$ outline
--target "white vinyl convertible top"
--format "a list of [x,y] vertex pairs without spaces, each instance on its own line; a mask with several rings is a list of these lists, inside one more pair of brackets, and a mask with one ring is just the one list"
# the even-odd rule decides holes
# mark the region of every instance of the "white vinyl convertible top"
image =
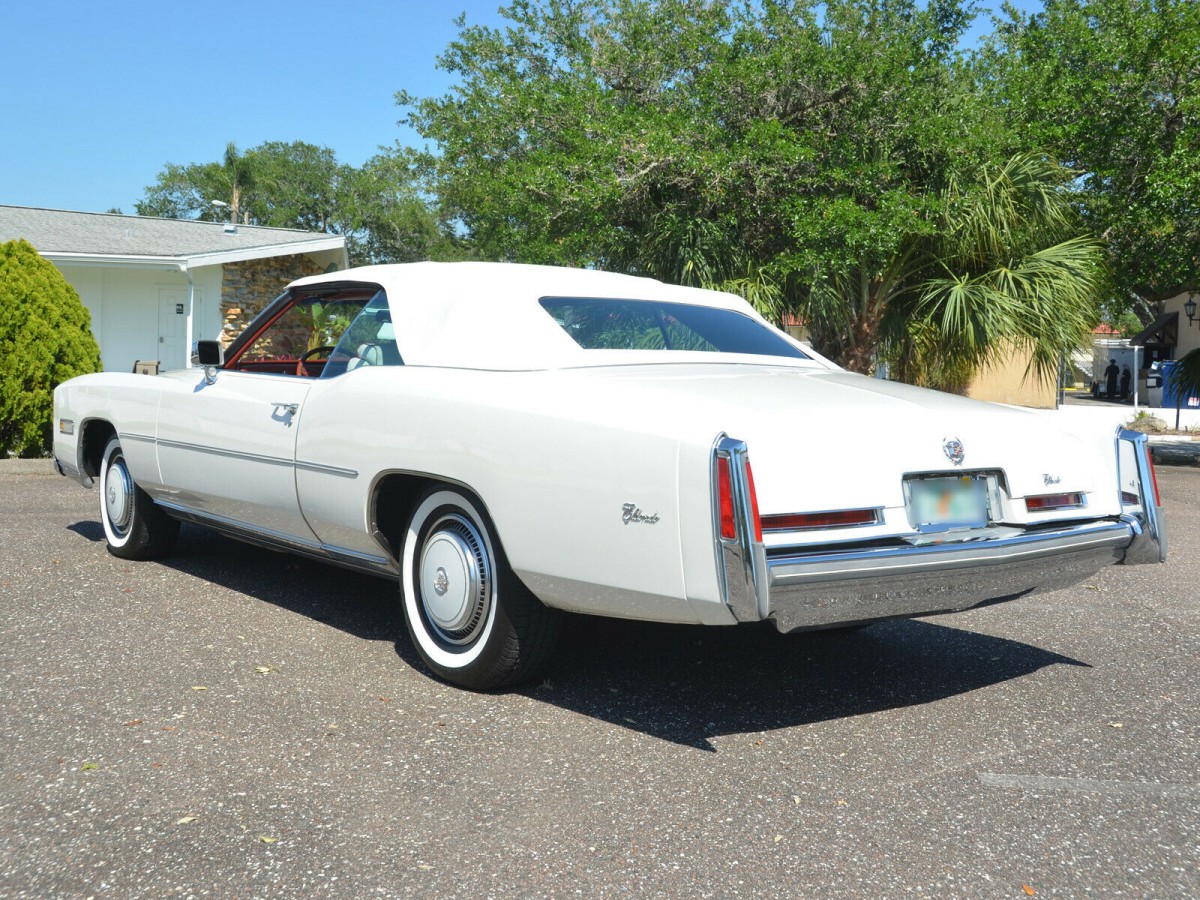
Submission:
[[546,297],[637,299],[682,303],[734,310],[771,327],[751,306],[738,296],[714,291],[668,285],[652,279],[583,269],[488,262],[419,263],[362,267],[300,279],[290,287],[306,288],[325,283],[363,282],[381,285],[387,294],[399,350],[406,364],[478,369],[525,370],[635,362],[665,362],[663,351],[583,350],[537,302]]

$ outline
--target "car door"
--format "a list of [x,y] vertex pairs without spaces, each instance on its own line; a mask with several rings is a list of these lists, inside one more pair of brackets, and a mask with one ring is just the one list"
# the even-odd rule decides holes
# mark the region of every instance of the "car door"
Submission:
[[378,289],[372,285],[317,285],[309,289],[289,291],[264,310],[230,346],[225,364],[206,373],[193,369],[174,381],[181,388],[163,399],[158,415],[157,448],[161,477],[171,495],[155,498],[236,528],[254,530],[267,538],[313,545],[319,542],[301,510],[296,487],[296,450],[298,433],[305,425],[305,403],[317,379],[330,363],[336,344]]
[[160,473],[167,492],[161,500],[234,526],[249,527],[276,538],[285,537],[311,543],[316,539],[300,512],[296,494],[295,467],[296,439],[311,381],[279,374],[221,371],[210,384],[199,370],[191,370],[191,379],[180,382],[183,389],[165,394],[158,414],[157,445]]

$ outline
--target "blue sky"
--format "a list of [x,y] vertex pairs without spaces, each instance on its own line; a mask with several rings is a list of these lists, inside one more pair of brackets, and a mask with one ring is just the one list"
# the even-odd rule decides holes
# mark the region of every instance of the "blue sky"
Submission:
[[[452,20],[462,11],[472,24],[498,24],[499,0],[339,0],[259,0],[192,2],[181,0],[91,0],[24,2],[6,2],[0,32],[0,204],[98,211],[117,206],[128,213],[166,162],[187,163],[219,159],[228,140],[245,149],[267,140],[301,140],[332,148],[341,161],[357,165],[394,140],[413,144],[418,138],[396,124],[402,113],[393,101],[400,88],[422,97],[445,92],[449,76],[435,69],[436,57],[457,32]],[[1022,0],[1020,7],[1040,6],[1040,0]]]

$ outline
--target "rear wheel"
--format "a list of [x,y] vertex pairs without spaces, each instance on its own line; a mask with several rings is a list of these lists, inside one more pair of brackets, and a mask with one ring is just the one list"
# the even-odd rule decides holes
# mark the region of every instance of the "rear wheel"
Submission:
[[427,492],[417,504],[401,543],[401,591],[407,628],[420,657],[435,674],[450,683],[476,690],[495,690],[535,677],[550,659],[559,629],[559,613],[543,606],[511,572],[490,522],[477,501],[453,487],[439,486]]
[[179,523],[156,506],[148,495],[134,482],[127,466],[118,437],[113,437],[106,446],[100,468],[100,513],[109,551],[120,558],[138,560],[159,558],[170,553],[174,546],[179,530]]

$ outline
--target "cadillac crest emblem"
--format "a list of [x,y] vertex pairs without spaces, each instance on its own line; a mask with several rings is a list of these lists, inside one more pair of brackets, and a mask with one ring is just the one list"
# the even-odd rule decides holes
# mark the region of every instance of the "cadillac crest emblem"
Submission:
[[961,466],[965,457],[965,449],[963,443],[957,438],[944,440],[943,450],[948,459],[956,466]]

